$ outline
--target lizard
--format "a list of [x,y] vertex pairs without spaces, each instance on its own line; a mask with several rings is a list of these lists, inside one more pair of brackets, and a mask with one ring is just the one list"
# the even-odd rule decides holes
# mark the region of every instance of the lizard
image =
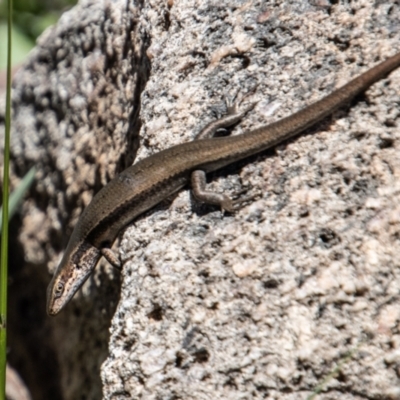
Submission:
[[363,73],[335,91],[301,110],[270,124],[247,131],[239,135],[220,137],[213,137],[216,131],[239,122],[255,104],[239,109],[240,102],[230,106],[226,115],[210,123],[197,135],[196,140],[170,147],[141,160],[119,174],[100,190],[84,210],[75,226],[63,256],[47,289],[47,314],[53,316],[60,312],[91,274],[101,257],[105,257],[115,268],[121,268],[118,258],[111,249],[112,245],[121,229],[141,214],[150,209],[191,182],[194,199],[219,206],[230,213],[236,209],[239,202],[234,202],[226,194],[210,192],[206,188],[206,174],[265,150],[297,135],[326,117],[364,91],[375,82],[381,79],[400,66],[400,52]]

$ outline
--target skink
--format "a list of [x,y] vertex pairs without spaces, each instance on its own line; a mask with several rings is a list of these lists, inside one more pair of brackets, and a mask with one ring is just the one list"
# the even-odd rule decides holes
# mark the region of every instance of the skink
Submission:
[[198,136],[196,140],[171,147],[142,160],[125,170],[98,192],[83,212],[74,229],[62,259],[49,285],[47,293],[47,311],[49,315],[56,315],[69,301],[90,275],[102,255],[114,266],[119,267],[119,261],[112,251],[111,247],[120,230],[139,215],[148,210],[178,190],[191,181],[194,196],[201,201],[221,206],[225,210],[232,211],[236,206],[227,195],[210,192],[205,189],[205,174],[267,149],[298,134],[330,114],[400,65],[400,52],[374,67],[322,99],[299,111],[274,123],[246,132],[240,135],[216,138],[212,137],[217,130],[238,122],[252,106],[248,107],[241,111],[235,106],[230,107],[226,116],[208,125]]

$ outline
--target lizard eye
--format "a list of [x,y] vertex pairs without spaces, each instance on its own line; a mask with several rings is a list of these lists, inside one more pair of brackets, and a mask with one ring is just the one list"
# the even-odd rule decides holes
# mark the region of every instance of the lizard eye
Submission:
[[57,298],[61,297],[62,294],[64,289],[64,283],[60,281],[61,282],[58,282],[56,287],[55,290],[55,298]]

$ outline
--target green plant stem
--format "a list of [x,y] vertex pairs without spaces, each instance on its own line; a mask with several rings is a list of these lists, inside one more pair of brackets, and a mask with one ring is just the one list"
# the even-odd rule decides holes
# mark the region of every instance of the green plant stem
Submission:
[[[24,196],[26,192],[29,188],[34,180],[36,171],[35,167],[32,167],[24,177],[15,189],[9,196],[8,209],[8,220],[11,220]],[[2,220],[2,207],[0,207],[0,230],[1,230],[3,218]]]
[[353,349],[349,351],[345,357],[343,357],[337,365],[323,380],[313,391],[313,394],[309,395],[306,400],[313,400],[317,395],[323,391],[325,387],[329,382],[331,380],[339,373],[342,368],[354,355],[359,349],[363,343],[361,340]]
[[8,207],[9,177],[9,154],[10,136],[11,114],[11,40],[12,18],[12,0],[8,0],[8,13],[7,64],[7,76],[6,99],[5,130],[4,150],[3,193],[3,210],[2,219],[4,223],[2,224],[1,247],[0,272],[0,400],[5,400],[6,370],[6,354],[7,300],[8,264]]

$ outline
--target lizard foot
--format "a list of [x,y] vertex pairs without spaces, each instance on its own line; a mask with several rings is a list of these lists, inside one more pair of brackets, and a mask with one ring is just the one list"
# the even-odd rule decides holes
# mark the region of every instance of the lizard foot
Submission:
[[234,196],[233,194],[234,199],[227,199],[221,204],[221,208],[226,211],[230,213],[233,213],[239,210],[249,203],[253,201],[261,196],[261,192],[245,195],[247,196],[242,196],[243,194],[248,192],[248,188],[243,188],[243,189],[234,193]]
[[115,268],[119,270],[121,270],[121,264],[119,259],[117,255],[109,248],[103,248],[99,251],[101,251],[101,253],[111,265]]

